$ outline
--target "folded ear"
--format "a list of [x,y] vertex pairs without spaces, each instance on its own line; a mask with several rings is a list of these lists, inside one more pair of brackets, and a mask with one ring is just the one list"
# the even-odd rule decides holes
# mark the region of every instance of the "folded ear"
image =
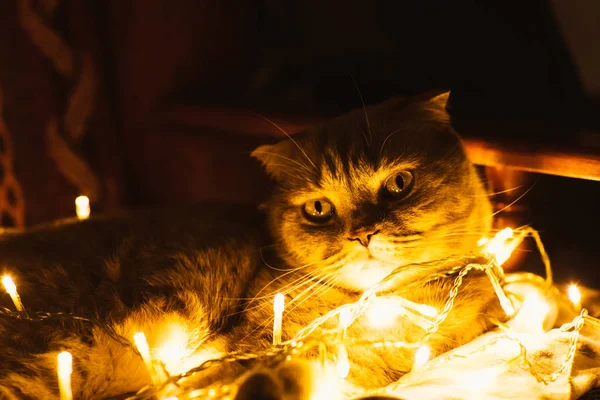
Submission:
[[441,93],[437,92],[429,92],[423,95],[425,100],[416,102],[416,104],[422,104],[422,110],[430,114],[430,116],[441,122],[449,122],[449,116],[446,108],[448,101],[450,92],[445,92]]
[[296,174],[308,169],[301,161],[296,160],[298,150],[293,141],[287,140],[282,141],[271,145],[264,145],[257,148],[250,155],[259,160],[265,169],[268,175],[277,180],[281,180],[290,175]]

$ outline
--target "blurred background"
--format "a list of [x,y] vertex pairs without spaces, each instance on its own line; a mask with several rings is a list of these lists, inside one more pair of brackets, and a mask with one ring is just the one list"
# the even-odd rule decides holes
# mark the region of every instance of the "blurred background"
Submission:
[[[489,181],[495,207],[503,210],[497,221],[498,227],[530,224],[540,231],[559,278],[600,287],[599,249],[600,137],[600,4],[597,0],[477,1],[400,1],[138,0],[2,0],[0,8],[0,225],[20,228],[74,215],[74,198],[82,193],[91,199],[93,213],[128,207],[180,205],[209,199],[260,203],[270,185],[248,154],[255,146],[281,138],[281,133],[257,114],[270,118],[292,134],[361,105],[359,90],[367,105],[395,96],[415,94],[434,89],[452,90],[449,107],[455,129],[464,137],[469,156]],[[539,268],[538,257],[525,246],[515,267]]]

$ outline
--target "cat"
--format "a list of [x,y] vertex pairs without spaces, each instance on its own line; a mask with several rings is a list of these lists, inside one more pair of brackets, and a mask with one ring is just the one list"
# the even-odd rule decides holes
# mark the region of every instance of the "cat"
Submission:
[[[163,359],[169,373],[177,374],[226,352],[268,349],[272,341],[273,295],[285,294],[283,340],[290,340],[300,328],[337,306],[359,299],[361,293],[400,266],[407,265],[385,289],[417,302],[442,309],[454,277],[445,275],[423,284],[424,280],[439,270],[432,264],[414,268],[409,265],[472,252],[480,238],[491,233],[492,210],[481,181],[466,156],[460,138],[452,131],[445,108],[447,93],[407,99],[395,99],[341,116],[327,123],[274,144],[263,145],[252,153],[275,183],[271,196],[260,208],[235,204],[203,204],[171,210],[153,210],[92,218],[82,222],[64,221],[0,237],[0,264],[13,279],[28,311],[65,312],[95,319],[126,339],[143,330],[151,348],[166,348]],[[74,355],[73,390],[76,399],[98,399],[133,393],[152,382],[139,355],[98,326],[75,321],[32,321],[0,314],[0,398],[57,398],[56,355],[66,349]],[[501,308],[484,273],[468,274],[450,316],[428,343],[435,355],[473,339],[491,326],[491,318],[501,319]],[[366,389],[384,385],[410,370],[415,350],[364,347],[349,348],[351,367],[348,382]],[[310,383],[297,382],[298,394],[277,380],[278,374],[252,373],[247,382],[265,379],[271,384],[243,384],[237,398],[303,398]],[[383,332],[375,332],[357,322],[347,334],[371,337],[384,334],[402,340],[417,340],[422,331],[401,323]],[[186,345],[174,349],[165,346],[173,335]],[[13,309],[9,295],[1,295],[0,306]],[[277,392],[274,397],[256,392],[258,387]],[[205,375],[208,382],[232,371]],[[184,360],[169,360],[176,351]]]

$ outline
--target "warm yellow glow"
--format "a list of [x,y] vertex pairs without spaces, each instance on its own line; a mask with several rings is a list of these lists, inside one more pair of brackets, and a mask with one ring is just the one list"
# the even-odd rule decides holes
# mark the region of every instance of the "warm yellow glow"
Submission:
[[340,324],[343,329],[347,329],[352,322],[353,314],[352,316],[352,312],[349,308],[345,308],[340,311],[339,318]]
[[407,312],[414,311],[426,317],[435,318],[438,313],[435,308],[424,304],[420,304],[412,302],[401,297],[393,296],[383,296],[381,297],[374,297],[365,312],[367,320],[370,326],[377,329],[381,329],[391,327],[399,316],[406,315]]
[[2,282],[6,291],[10,296],[17,310],[21,312],[25,310],[22,302],[17,290],[16,286],[13,281],[11,277],[7,275],[5,275],[2,280]]
[[336,369],[338,377],[343,379],[347,377],[349,373],[350,367],[346,346],[344,344],[340,344],[338,348],[337,361],[336,365]]
[[477,243],[478,246],[481,247],[488,243],[489,241],[489,239],[484,237],[480,239],[479,240]]
[[274,309],[275,313],[283,313],[284,309],[285,299],[284,295],[281,293],[277,293],[274,298]]
[[438,312],[436,308],[424,304],[420,304],[417,310],[421,314],[431,318],[435,318],[438,316]]
[[73,398],[71,385],[72,363],[72,355],[68,352],[64,351],[57,355],[57,372],[59,384],[60,400],[72,400]]
[[506,228],[501,231],[497,233],[494,237],[485,243],[484,253],[485,252],[493,256],[494,256],[499,265],[502,265],[511,255],[514,248],[506,244],[508,240],[513,237],[513,230],[510,228]]
[[173,323],[167,327],[167,329],[164,333],[165,340],[159,344],[154,353],[155,358],[162,362],[169,373],[173,374],[179,371],[182,361],[189,355],[189,351],[187,347],[188,341],[188,335],[184,325]]
[[161,376],[154,367],[151,355],[149,346],[145,334],[142,332],[137,332],[133,337],[135,345],[139,352],[150,375],[153,382],[157,384],[161,382]]
[[91,211],[89,198],[86,196],[80,196],[75,199],[76,211],[77,217],[82,220],[85,219],[89,218]]
[[401,313],[399,309],[400,305],[392,299],[386,298],[376,298],[374,302],[370,305],[366,311],[366,316],[370,327],[379,329],[389,327],[393,324],[395,320]]
[[277,293],[274,298],[274,313],[273,336],[273,345],[276,346],[282,344],[282,316],[284,309],[284,305],[285,299],[283,293]]
[[576,285],[573,284],[568,287],[568,295],[571,302],[572,302],[576,309],[577,309],[581,308],[581,293],[579,289]]
[[310,400],[337,400],[342,398],[342,391],[340,388],[339,379],[337,379],[336,374],[333,370],[330,365],[326,366],[319,366],[315,365],[314,368],[312,391],[310,398]]
[[163,366],[169,375],[178,375],[210,359],[218,358],[222,353],[216,345],[206,343],[200,346],[203,341],[203,332],[194,330],[182,319],[176,317],[166,320],[150,332],[148,332],[148,338],[151,342],[150,354],[154,363],[153,366],[162,379],[166,377],[163,370]]
[[551,310],[550,306],[544,298],[536,292],[531,292],[525,299],[518,313],[515,317],[512,323],[512,329],[517,332],[522,333],[539,334],[544,332],[544,323],[548,315]]
[[488,368],[483,368],[479,370],[465,374],[460,374],[457,378],[460,382],[462,386],[476,392],[479,392],[487,389],[492,386],[495,382],[498,376],[501,372],[499,368],[495,367],[490,367]]
[[415,354],[415,357],[413,365],[413,370],[415,370],[421,368],[424,364],[428,362],[431,355],[431,351],[428,345],[421,345],[423,346],[419,347]]
[[5,275],[2,280],[4,286],[6,291],[10,295],[16,294],[17,292],[16,286],[10,276]]

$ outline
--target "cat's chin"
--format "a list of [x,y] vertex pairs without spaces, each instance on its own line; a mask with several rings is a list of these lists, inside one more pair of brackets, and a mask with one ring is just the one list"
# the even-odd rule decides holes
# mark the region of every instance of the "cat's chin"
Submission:
[[[350,263],[343,268],[342,277],[339,282],[339,285],[357,291],[363,291],[370,288],[384,279],[398,267],[398,263],[391,263],[371,258],[371,259],[356,261]],[[398,285],[398,279],[393,279],[381,289],[388,290]]]

